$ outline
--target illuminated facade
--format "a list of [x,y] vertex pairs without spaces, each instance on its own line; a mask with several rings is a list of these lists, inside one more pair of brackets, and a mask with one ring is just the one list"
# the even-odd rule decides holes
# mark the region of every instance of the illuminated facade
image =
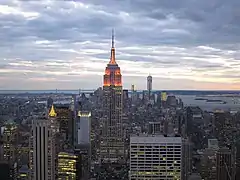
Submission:
[[3,161],[4,161],[9,165],[10,171],[10,177],[11,179],[15,179],[17,175],[17,159],[19,154],[18,151],[18,139],[19,137],[18,128],[14,121],[8,121],[5,125],[3,129],[2,139],[3,141]]
[[165,92],[161,92],[161,100],[164,102],[166,102],[167,98],[167,93]]
[[10,122],[5,125],[2,138],[3,140],[3,157],[4,161],[5,161],[12,165],[16,161],[17,155],[17,150],[18,132],[17,127],[15,123],[14,122],[10,123]]
[[58,180],[76,180],[77,166],[77,161],[78,157],[73,153],[64,152],[60,152],[58,155]]
[[130,168],[129,179],[132,180],[155,179],[167,180],[171,179],[172,180],[181,180],[181,164],[182,158],[181,160],[182,150],[182,141],[181,137],[176,137],[150,136],[146,136],[134,136],[130,138]]
[[103,100],[103,108],[104,112],[103,117],[103,126],[101,139],[100,152],[101,159],[105,161],[116,161],[123,157],[125,153],[124,152],[123,130],[122,123],[122,77],[121,73],[120,68],[116,62],[115,58],[114,37],[112,35],[112,41],[111,56],[110,61],[105,69],[105,73],[103,81],[103,91],[104,95]]

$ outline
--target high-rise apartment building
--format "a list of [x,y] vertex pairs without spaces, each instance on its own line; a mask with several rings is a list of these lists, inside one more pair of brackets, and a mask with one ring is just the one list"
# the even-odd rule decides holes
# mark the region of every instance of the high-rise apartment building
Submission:
[[142,135],[140,136],[134,136],[130,137],[130,166],[129,179],[134,180],[153,179],[170,180],[168,179],[177,180],[181,180],[182,154],[182,141],[181,137],[174,137],[154,136],[150,136]]
[[38,180],[55,180],[56,160],[55,162],[56,156],[56,147],[55,136],[57,131],[57,127],[55,126],[54,119],[57,115],[54,110],[54,109],[53,105],[49,113],[49,118],[43,117],[32,121],[32,136],[30,139],[30,161],[31,179]]
[[107,66],[105,70],[103,89],[104,96],[103,99],[103,123],[101,139],[100,150],[100,156],[101,160],[106,161],[117,161],[123,158],[125,153],[124,149],[123,128],[122,123],[122,77],[120,68],[116,62],[115,58],[114,35],[112,35],[112,41],[111,56],[110,61]]

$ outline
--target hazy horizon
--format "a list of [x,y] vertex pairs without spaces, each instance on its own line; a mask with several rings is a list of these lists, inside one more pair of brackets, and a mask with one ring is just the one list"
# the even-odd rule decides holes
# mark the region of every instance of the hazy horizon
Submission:
[[[0,89],[0,91],[27,91],[25,92],[30,91],[57,91],[55,90],[60,91],[79,91],[79,90],[83,92],[85,91],[89,91],[96,90],[100,87],[96,88],[89,88],[85,89],[87,88],[70,89],[63,89],[65,88],[61,89]],[[186,92],[184,91],[201,92],[208,92],[206,91],[213,92],[240,92],[240,90],[212,90],[204,89],[206,90],[192,89],[153,89],[152,92],[157,91],[177,91],[182,92],[180,91]],[[139,92],[144,91],[148,91],[145,89],[137,89],[135,90]],[[123,86],[123,90],[130,90],[131,92],[131,88],[124,88]]]
[[240,4],[238,0],[227,1],[221,0],[210,2],[206,0],[199,1],[183,0],[163,0],[159,1],[153,0],[144,1],[140,0],[129,0],[117,1],[113,0],[45,1],[1,0],[0,5],[0,41],[0,78],[1,82],[0,90],[31,90],[64,89],[95,89],[102,86],[104,70],[109,60],[111,44],[111,31],[113,27],[115,31],[116,59],[122,71],[124,88],[131,89],[131,84],[135,84],[137,89],[146,89],[146,78],[150,72],[153,77],[153,89],[176,90],[240,90],[240,35],[239,37],[240,27],[238,8]]

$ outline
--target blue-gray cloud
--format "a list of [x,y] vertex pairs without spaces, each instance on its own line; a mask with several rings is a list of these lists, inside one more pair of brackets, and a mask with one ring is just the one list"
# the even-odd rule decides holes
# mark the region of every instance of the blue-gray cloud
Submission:
[[[154,88],[169,89],[199,88],[206,89],[218,88],[227,89],[238,87],[240,73],[240,42],[240,26],[238,9],[240,2],[236,0],[231,1],[217,0],[210,1],[185,0],[181,1],[175,0],[163,0],[159,1],[153,0],[125,0],[121,1],[115,0],[62,1],[56,0],[49,1],[45,0],[34,1],[12,0],[1,0],[0,5],[0,69],[1,89],[12,89],[67,88],[95,88],[101,85],[105,66],[109,59],[111,29],[115,28],[116,40],[116,53],[118,62],[122,69],[125,87],[129,87],[133,82],[141,89],[145,88],[145,83],[141,83],[150,72],[154,78]],[[180,79],[182,83],[177,87],[173,87]]]

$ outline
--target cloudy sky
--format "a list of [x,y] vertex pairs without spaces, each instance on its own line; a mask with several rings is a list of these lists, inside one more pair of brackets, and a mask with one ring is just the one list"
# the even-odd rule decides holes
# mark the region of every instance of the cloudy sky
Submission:
[[239,10],[240,0],[126,0],[37,0],[33,1],[25,0],[0,0],[0,89],[89,89],[93,89],[102,85],[102,77],[105,67],[109,60],[111,41],[111,29],[115,28],[116,46],[116,59],[122,71],[124,88],[130,88],[131,84],[135,84],[138,89],[146,89],[146,78],[150,72],[153,77],[153,89],[240,89],[240,14]]

